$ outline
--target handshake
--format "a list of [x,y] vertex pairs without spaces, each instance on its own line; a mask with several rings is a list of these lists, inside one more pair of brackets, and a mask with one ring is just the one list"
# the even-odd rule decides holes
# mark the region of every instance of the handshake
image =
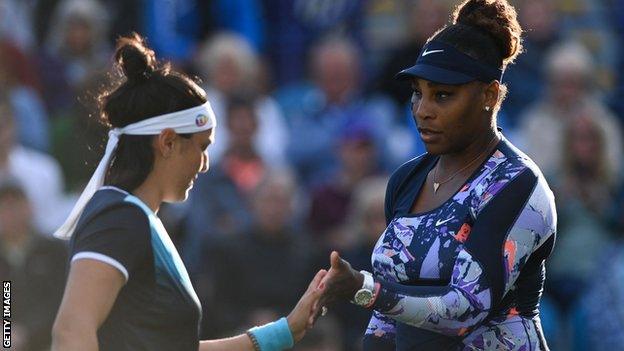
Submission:
[[339,256],[338,252],[334,251],[330,256],[330,266],[329,270],[322,269],[316,274],[303,295],[286,319],[294,341],[296,342],[302,339],[308,329],[312,328],[319,316],[325,315],[328,306],[340,301],[350,301],[367,309],[373,305],[379,285],[374,283],[371,275],[367,272],[359,272],[353,269],[350,264]]

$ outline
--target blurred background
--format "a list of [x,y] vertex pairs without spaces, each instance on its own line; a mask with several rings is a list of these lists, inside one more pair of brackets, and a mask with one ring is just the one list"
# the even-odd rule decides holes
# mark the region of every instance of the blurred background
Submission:
[[[61,224],[103,154],[107,130],[98,123],[97,95],[107,84],[115,38],[135,30],[146,37],[158,56],[201,81],[219,121],[215,144],[210,147],[211,171],[200,176],[187,202],[163,206],[160,213],[187,266],[203,305],[202,338],[228,336],[285,314],[292,308],[317,269],[328,266],[328,252],[335,248],[357,268],[370,270],[370,251],[385,226],[383,199],[388,176],[397,166],[425,151],[410,116],[409,87],[392,79],[396,72],[413,64],[425,40],[448,21],[454,0],[0,0],[0,278],[13,281],[13,350],[48,350],[51,326],[62,295],[67,263],[66,245],[50,235]],[[546,336],[553,350],[624,350],[624,204],[621,124],[624,114],[624,0],[513,0],[523,27],[526,51],[504,74],[510,92],[497,119],[505,135],[538,163],[556,194],[559,217],[558,241],[548,264],[547,285],[540,309]],[[345,303],[332,309],[295,349],[301,351],[357,350],[370,314]]]

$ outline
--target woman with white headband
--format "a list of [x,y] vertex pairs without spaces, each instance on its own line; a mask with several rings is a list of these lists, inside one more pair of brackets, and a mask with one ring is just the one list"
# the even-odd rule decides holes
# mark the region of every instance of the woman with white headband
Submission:
[[208,171],[208,147],[214,140],[215,118],[203,90],[189,78],[171,70],[168,65],[157,65],[154,54],[137,34],[119,40],[115,57],[126,78],[113,90],[102,95],[100,99],[103,119],[112,127],[104,156],[68,219],[54,235],[70,240],[71,264],[66,288],[53,330],[53,351],[115,350],[174,350],[178,351],[243,350],[273,351],[289,348],[311,327],[321,289],[317,288],[326,272],[322,270],[317,273],[306,292],[288,317],[250,330],[245,334],[226,339],[199,342],[201,307],[182,261],[157,215],[161,203],[185,201],[198,173]]

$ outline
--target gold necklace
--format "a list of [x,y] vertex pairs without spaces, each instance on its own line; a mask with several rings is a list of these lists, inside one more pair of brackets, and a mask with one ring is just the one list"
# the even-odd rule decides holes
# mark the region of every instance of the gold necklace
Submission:
[[436,183],[437,173],[437,164],[435,168],[434,167],[433,183],[434,195],[440,186],[441,185],[446,183],[453,179],[455,176],[469,167],[473,164],[484,154],[489,150],[493,143],[497,138],[497,133],[492,140],[488,144],[486,148],[465,166],[451,175],[451,176],[444,180]]

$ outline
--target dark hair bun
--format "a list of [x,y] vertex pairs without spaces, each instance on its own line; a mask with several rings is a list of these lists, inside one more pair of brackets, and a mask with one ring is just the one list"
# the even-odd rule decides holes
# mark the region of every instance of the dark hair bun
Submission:
[[121,68],[129,81],[139,81],[149,78],[156,68],[156,60],[154,51],[147,47],[142,37],[136,33],[132,33],[130,36],[122,37],[117,40],[117,47],[115,55],[115,59],[117,63]]
[[462,24],[474,27],[488,33],[495,41],[500,51],[504,63],[507,64],[513,61],[522,50],[521,27],[517,19],[517,15],[515,9],[509,4],[507,0],[467,0],[456,8],[453,15],[453,22],[457,24]]

